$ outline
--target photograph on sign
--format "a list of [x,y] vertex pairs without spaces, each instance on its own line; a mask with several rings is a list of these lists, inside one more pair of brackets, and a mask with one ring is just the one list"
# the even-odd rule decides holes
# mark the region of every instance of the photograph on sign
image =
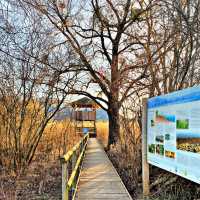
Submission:
[[200,164],[200,87],[193,87],[165,95],[152,98],[148,100],[147,107],[147,149],[148,163],[156,166],[176,174],[200,184],[200,172],[199,168]]

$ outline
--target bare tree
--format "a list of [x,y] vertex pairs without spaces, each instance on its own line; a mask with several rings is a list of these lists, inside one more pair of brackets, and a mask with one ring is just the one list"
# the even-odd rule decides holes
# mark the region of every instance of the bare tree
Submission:
[[[79,94],[87,96],[96,101],[103,109],[107,111],[109,118],[109,144],[116,143],[119,133],[119,111],[125,99],[132,95],[138,90],[146,86],[139,84],[141,80],[145,79],[148,65],[148,61],[139,63],[136,58],[145,44],[138,40],[144,33],[141,27],[144,23],[141,16],[149,10],[153,8],[156,1],[146,1],[142,3],[139,0],[132,4],[131,0],[113,2],[109,0],[101,1],[96,0],[75,2],[76,1],[47,1],[49,2],[32,0],[33,1],[23,1],[30,5],[45,16],[55,28],[55,31],[60,31],[60,38],[64,37],[67,43],[78,57],[78,62],[69,64],[72,71],[82,71],[78,76],[82,78],[77,87],[72,89],[69,93],[74,94]],[[90,92],[91,86],[98,92]],[[101,96],[97,94],[101,92]],[[84,81],[82,77],[86,78]]]
[[142,1],[120,0],[116,1],[106,0],[76,1],[72,0],[64,1],[65,0],[56,1],[23,0],[25,9],[33,8],[43,16],[47,23],[57,35],[60,41],[65,40],[60,46],[70,46],[73,58],[71,62],[66,62],[63,67],[58,69],[54,68],[59,74],[65,74],[65,68],[70,69],[71,72],[78,72],[76,86],[67,91],[68,94],[78,94],[87,96],[97,102],[103,109],[107,111],[109,118],[109,144],[115,143],[118,139],[120,126],[119,123],[119,115],[120,109],[126,99],[134,95],[145,92],[150,96],[162,94],[188,86],[188,80],[190,79],[190,85],[196,84],[191,79],[196,81],[196,66],[198,54],[198,19],[199,1],[172,1],[155,0]]
[[[151,22],[152,23],[148,22],[149,26],[149,31],[148,33],[155,43],[158,49],[159,43],[164,40],[168,41],[159,51],[159,56],[157,60],[153,60],[150,70],[149,91],[149,96],[159,95],[164,93],[168,93],[173,91],[192,86],[199,83],[198,77],[199,75],[199,50],[200,50],[198,33],[199,34],[199,5],[200,1],[178,1],[160,1],[160,6],[157,12],[159,16],[156,20],[151,17]],[[159,26],[159,30],[155,28]],[[151,50],[150,54],[154,53]]]

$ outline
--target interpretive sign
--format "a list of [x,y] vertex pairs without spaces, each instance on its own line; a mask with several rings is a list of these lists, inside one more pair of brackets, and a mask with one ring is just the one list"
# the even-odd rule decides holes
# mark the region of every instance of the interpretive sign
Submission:
[[147,105],[147,161],[151,164],[186,178],[200,184],[200,88],[199,86],[175,92],[165,95],[152,98],[148,100]]

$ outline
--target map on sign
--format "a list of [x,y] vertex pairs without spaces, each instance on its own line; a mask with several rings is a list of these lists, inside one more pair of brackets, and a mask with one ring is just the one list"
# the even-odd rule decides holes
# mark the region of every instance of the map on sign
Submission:
[[199,86],[175,92],[165,95],[152,98],[148,100],[147,121],[147,148],[148,152],[147,155],[148,163],[169,171],[193,181],[200,184],[200,114],[200,88]]

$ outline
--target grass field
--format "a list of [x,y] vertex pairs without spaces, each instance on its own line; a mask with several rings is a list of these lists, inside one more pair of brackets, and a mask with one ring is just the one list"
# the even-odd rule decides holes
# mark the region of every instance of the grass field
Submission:
[[39,199],[43,200],[47,199],[56,200],[61,199],[61,168],[59,160],[59,156],[73,147],[80,139],[80,135],[75,134],[74,130],[74,124],[67,119],[62,121],[51,121],[46,128],[36,151],[36,153],[32,162],[26,170],[22,174],[16,175],[7,170],[7,168],[0,165],[0,200],[32,200]]
[[109,125],[108,121],[107,121],[101,120],[103,121],[97,121],[96,125],[97,131],[97,136],[102,142],[105,147],[107,146],[108,141]]

